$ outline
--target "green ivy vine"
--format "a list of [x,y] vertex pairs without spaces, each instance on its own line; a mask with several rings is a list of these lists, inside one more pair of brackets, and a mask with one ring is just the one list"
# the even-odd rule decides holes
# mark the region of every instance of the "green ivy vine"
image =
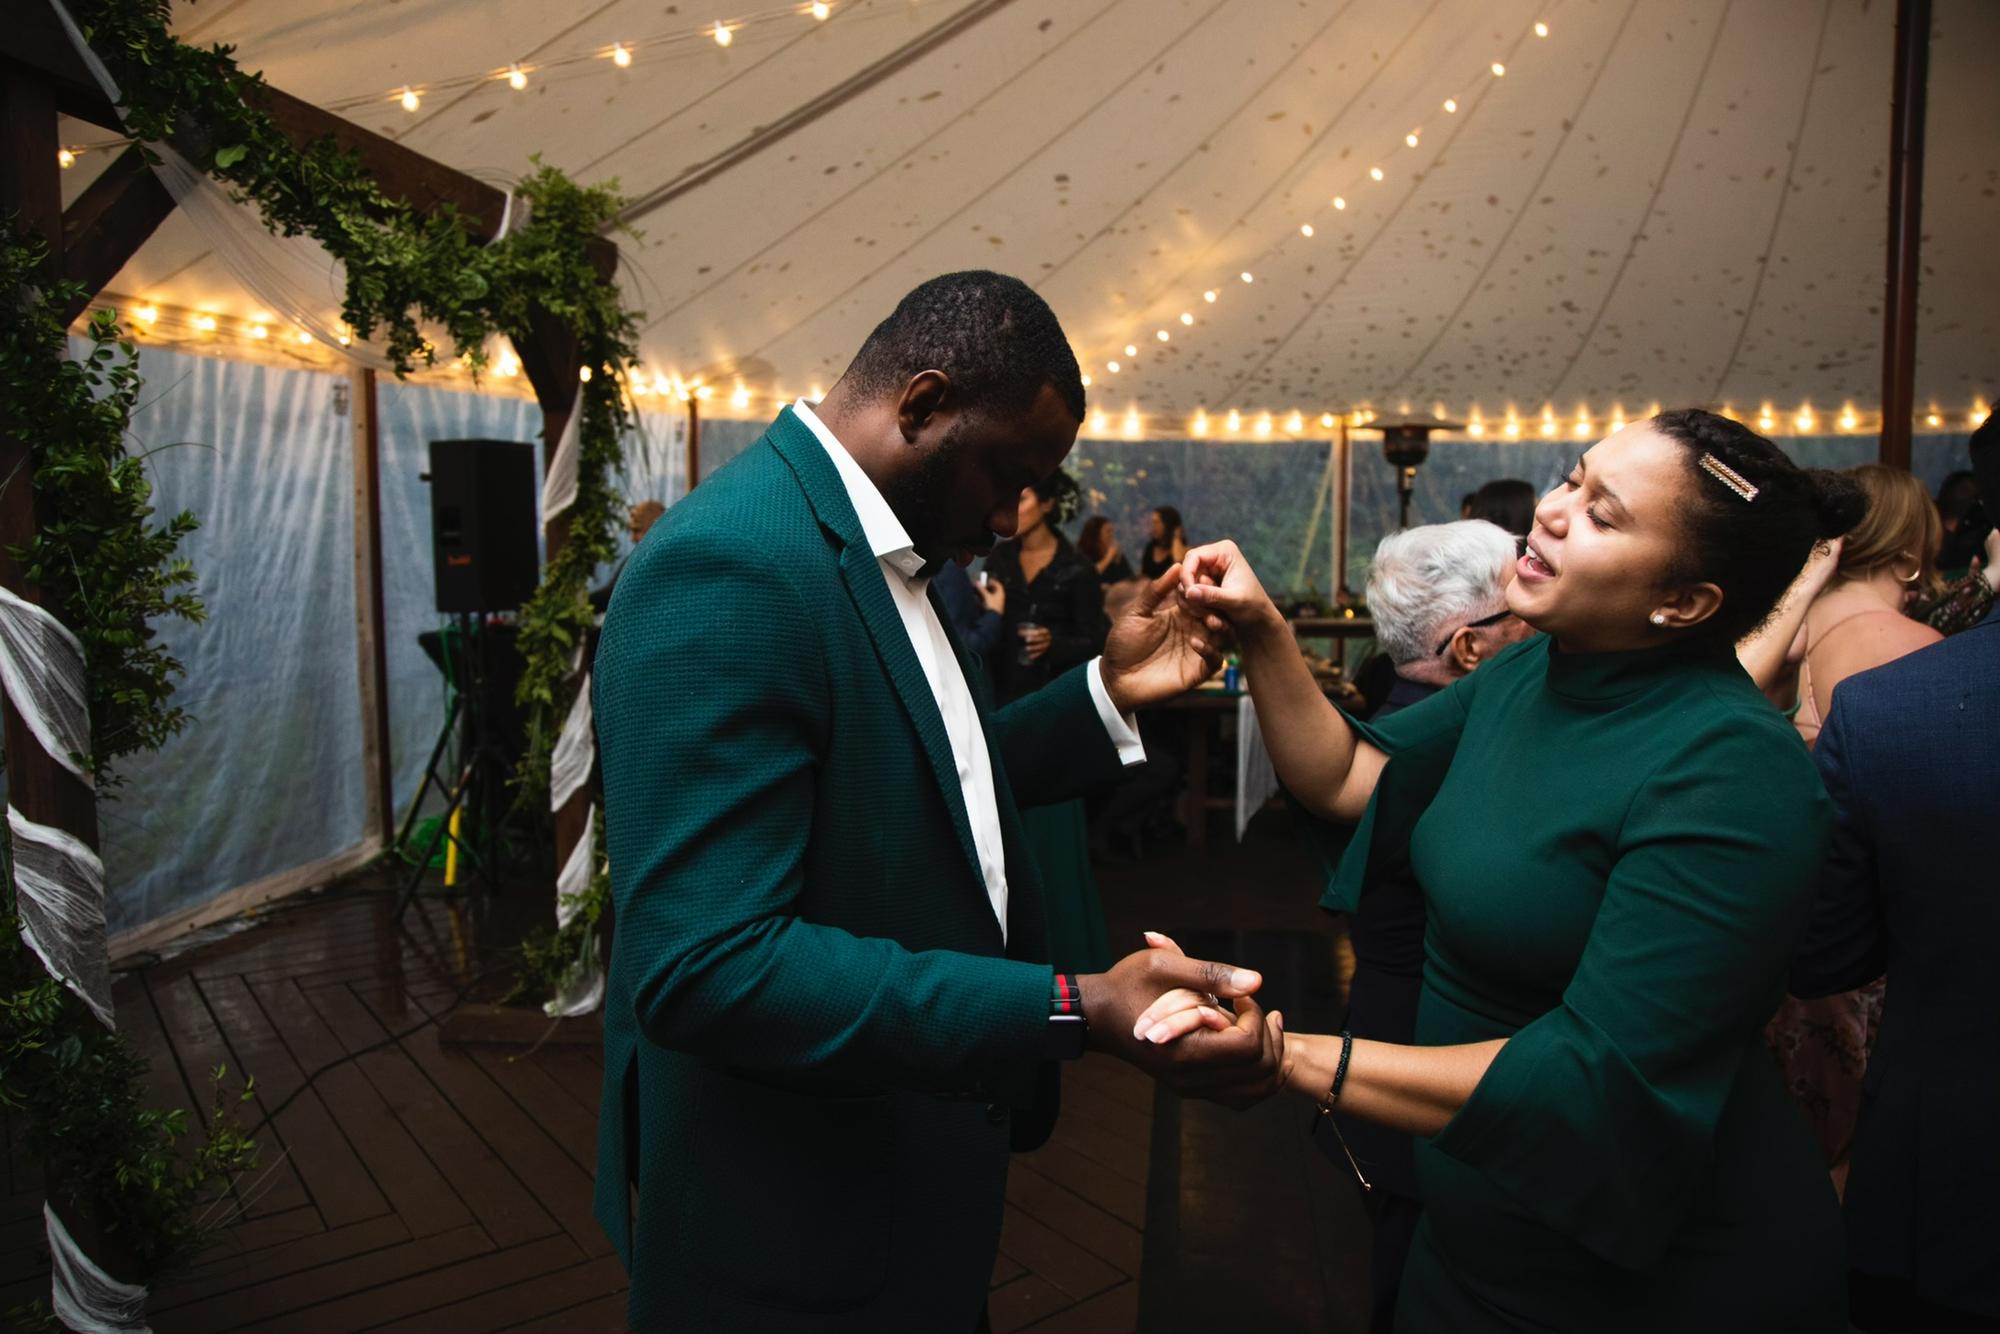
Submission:
[[[44,282],[45,246],[10,218],[0,219],[0,290],[7,298],[0,324],[0,394],[9,406],[9,429],[28,442],[38,528],[31,542],[9,550],[39,590],[43,603],[82,643],[93,752],[83,758],[102,798],[113,795],[118,758],[156,748],[184,727],[188,717],[170,701],[182,665],[156,640],[153,623],[162,617],[202,620],[190,563],[175,552],[197,525],[191,513],[156,517],[143,459],[127,449],[127,430],[141,384],[136,350],[107,311],[94,316],[83,330],[88,352],[70,359],[62,311],[84,294],[76,284]],[[229,1214],[221,1194],[256,1157],[256,1144],[240,1132],[218,1068],[202,1145],[188,1152],[178,1146],[190,1129],[186,1111],[147,1108],[140,1099],[145,1062],[63,985],[49,977],[21,939],[11,859],[0,873],[0,1111],[21,1116],[26,1154],[39,1163],[67,1218],[91,1225],[149,1279],[173,1272],[193,1258]]]

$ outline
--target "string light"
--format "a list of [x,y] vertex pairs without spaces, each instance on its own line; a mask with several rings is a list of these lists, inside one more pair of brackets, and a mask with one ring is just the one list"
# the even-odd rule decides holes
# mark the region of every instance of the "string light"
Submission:
[[623,68],[631,67],[633,57],[630,49],[623,42],[613,44],[610,53],[610,57],[616,67]]
[[1246,270],[1240,273],[1240,280],[1245,284],[1251,284],[1254,280],[1252,272]]
[[1347,209],[1347,201],[1341,196],[1335,196],[1332,201],[1332,206],[1338,211]]
[[747,409],[750,404],[750,395],[747,387],[738,382],[732,394],[731,399],[732,406],[739,410]]
[[[694,389],[694,398],[705,402],[713,396],[713,385],[702,384]],[[809,402],[818,402],[817,397],[809,398]]]
[[146,305],[135,309],[134,316],[140,323],[150,325],[157,321],[159,314],[158,309],[152,305]]
[[1295,409],[1286,420],[1286,431],[1296,434],[1304,430],[1304,423],[1301,413]]
[[1442,105],[1444,111],[1448,114],[1455,114],[1458,109],[1458,104],[1455,98],[1447,98]]
[[[1857,415],[1851,404],[1843,404],[1843,409],[1838,421],[1840,429],[1848,431],[1855,429],[1858,424]],[[1932,425],[1938,424],[1938,419],[1934,410],[1929,420]]]
[[1420,139],[1418,131],[1413,131],[1405,136],[1406,145],[1411,148],[1415,148],[1419,146]]
[[1474,438],[1483,437],[1486,429],[1479,410],[1475,405],[1469,414],[1466,429],[1468,435]]
[[214,316],[204,313],[196,316],[192,322],[195,328],[203,332],[214,332],[217,327],[217,321]]
[[76,156],[72,150],[66,147],[61,147],[58,152],[57,157],[59,169],[69,169],[75,164]]
[[1229,433],[1233,434],[1239,431],[1241,426],[1241,418],[1237,410],[1232,408],[1228,413],[1225,422],[1225,428]]
[[1255,433],[1260,437],[1268,437],[1271,431],[1272,424],[1270,414],[1267,412],[1260,414],[1255,424]]
[[[1766,403],[1761,407],[1757,421],[1759,429],[1768,432],[1775,427],[1775,418],[1770,404]],[[1725,407],[1724,416],[1732,416]]]
[[1815,416],[1808,405],[1802,405],[1794,420],[1795,426],[1802,432],[1808,432],[1814,429],[1815,421]]
[[1100,408],[1093,411],[1090,428],[1093,435],[1101,436],[1106,433],[1107,421],[1104,411]]
[[1214,289],[1204,290],[1203,297],[1204,301],[1208,303],[1214,303],[1217,299],[1217,293]]
[[344,347],[350,345],[352,340],[350,334],[346,332],[341,332],[337,337],[337,341],[339,345]]
[[1377,166],[1370,169],[1370,178],[1378,182],[1384,180],[1385,174],[1381,167]]
[[714,25],[712,37],[719,47],[727,47],[733,42],[733,31],[726,25],[719,20]]
[[1511,438],[1518,438],[1521,432],[1520,422],[1510,406],[1504,426],[1504,433]]
[[1506,66],[1501,62],[1495,61],[1490,67],[1493,77],[1497,78],[1504,77],[1506,73]]
[[1121,365],[1117,360],[1106,361],[1106,367],[1107,371],[1113,374],[1119,373],[1121,369]]
[[506,77],[510,87],[516,91],[524,90],[527,86],[528,81],[526,73],[519,64],[511,65]]
[[1182,325],[1191,327],[1194,323],[1194,316],[1189,312],[1182,312],[1179,318]]
[[421,103],[420,95],[413,88],[406,86],[402,91],[399,98],[400,104],[405,111],[413,113],[419,110]]
[[578,378],[581,383],[589,383],[593,377],[592,368],[586,364],[578,367]]
[[1205,409],[1198,408],[1192,420],[1191,427],[1192,434],[1198,437],[1205,437],[1209,429],[1209,422]]
[[1586,408],[1580,407],[1573,429],[1574,436],[1579,439],[1588,438],[1592,432],[1592,424]]
[[1552,438],[1556,436],[1558,431],[1558,424],[1551,406],[1545,405],[1541,420],[1541,429],[1544,438]]
[[1129,437],[1136,437],[1141,433],[1142,425],[1142,419],[1135,404],[1128,408],[1123,421],[1124,433]]
[[1975,400],[1975,406],[1968,419],[1971,426],[1976,429],[1987,420],[1990,410],[1984,400]]
[[1325,428],[1330,428],[1334,426],[1336,420],[1334,414],[1330,412],[1323,412],[1320,417],[1320,425]]
[[828,19],[832,11],[831,5],[825,0],[816,0],[810,5],[809,12],[814,19],[822,22]]
[[266,325],[260,323],[251,325],[248,331],[251,338],[258,340],[265,340],[268,336],[268,329]]
[[1169,342],[1171,337],[1169,331],[1163,328],[1156,331],[1156,338],[1159,342],[1164,343]]
[[[1942,420],[1941,415],[1934,410],[1926,415],[1925,420],[1925,425],[1935,428],[1941,426]],[[1847,418],[1843,417],[1843,425],[1847,425]],[[1851,413],[1847,415],[1851,417]]]
[[1534,26],[1535,35],[1539,38],[1546,38],[1549,34],[1549,28],[1546,22],[1537,22]]
[[1627,423],[1621,405],[1614,404],[1608,430],[1614,434],[1624,429]]
[[1127,344],[1124,348],[1124,353],[1128,358],[1137,356],[1138,350],[1136,344]]
[[1305,223],[1300,226],[1300,232],[1303,237],[1310,238],[1314,235],[1314,227],[1309,223]]

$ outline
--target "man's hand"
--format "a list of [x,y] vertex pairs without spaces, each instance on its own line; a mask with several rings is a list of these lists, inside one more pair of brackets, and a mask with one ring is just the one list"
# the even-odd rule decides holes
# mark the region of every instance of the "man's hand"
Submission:
[[1111,626],[1101,665],[1104,686],[1114,706],[1121,713],[1179,696],[1207,679],[1222,661],[1215,637],[1177,591],[1182,581],[1182,567],[1175,565],[1141,589],[1126,612]]
[[[1280,1086],[1284,1061],[1282,1015],[1267,1015],[1248,997],[1263,981],[1258,973],[1218,963],[1187,959],[1167,941],[1168,948],[1155,947],[1126,956],[1108,972],[1077,978],[1094,1048],[1114,1053],[1181,1092],[1242,1108],[1263,1098]],[[1200,1006],[1200,1018],[1171,1041],[1152,1043],[1134,1031],[1141,1015],[1161,997],[1177,991],[1217,998],[1215,1006]],[[1223,997],[1235,997],[1233,1017],[1220,1006]]]

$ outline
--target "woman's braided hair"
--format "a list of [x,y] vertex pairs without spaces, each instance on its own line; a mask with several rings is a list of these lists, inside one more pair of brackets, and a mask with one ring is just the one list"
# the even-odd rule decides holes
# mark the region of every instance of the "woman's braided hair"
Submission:
[[[1732,419],[1696,408],[1662,413],[1651,419],[1652,428],[1683,447],[1688,471],[1688,496],[1680,510],[1684,539],[1666,576],[1670,584],[1712,583],[1723,592],[1723,606],[1697,630],[1732,644],[1764,623],[1817,544],[1848,532],[1866,513],[1867,499],[1853,479],[1832,471],[1800,468],[1769,440]],[[1757,490],[1750,500],[1701,465],[1707,454]]]

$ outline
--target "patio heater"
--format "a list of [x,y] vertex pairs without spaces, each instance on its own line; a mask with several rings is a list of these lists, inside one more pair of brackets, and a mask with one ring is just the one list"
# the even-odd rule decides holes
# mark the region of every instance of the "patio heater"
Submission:
[[1358,429],[1382,432],[1384,459],[1398,470],[1399,528],[1409,528],[1410,506],[1418,469],[1427,458],[1429,437],[1434,430],[1462,430],[1463,425],[1427,415],[1407,415],[1397,419],[1379,419],[1364,423]]

